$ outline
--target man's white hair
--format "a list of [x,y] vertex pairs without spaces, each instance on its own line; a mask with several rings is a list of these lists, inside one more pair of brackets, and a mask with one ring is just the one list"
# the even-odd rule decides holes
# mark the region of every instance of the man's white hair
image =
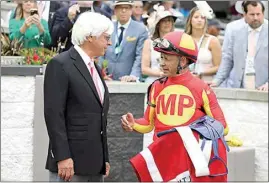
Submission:
[[102,35],[104,33],[106,33],[110,35],[112,34],[114,30],[114,26],[111,20],[109,19],[105,16],[98,13],[90,12],[85,12],[80,15],[73,26],[72,33],[72,41],[73,45],[82,45],[88,36],[94,36],[98,37]]

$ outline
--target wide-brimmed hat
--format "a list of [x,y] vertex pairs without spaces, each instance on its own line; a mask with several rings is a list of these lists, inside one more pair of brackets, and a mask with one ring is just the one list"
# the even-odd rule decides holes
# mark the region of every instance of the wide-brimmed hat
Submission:
[[118,5],[129,5],[133,6],[133,1],[115,1],[115,2],[112,6],[112,8],[114,8]]
[[170,11],[165,10],[165,8],[163,6],[155,5],[154,8],[155,11],[151,14],[147,21],[149,27],[149,31],[153,34],[155,32],[156,26],[161,20],[167,17],[172,17],[174,19],[174,23],[178,17],[178,16],[173,13]]
[[[246,13],[244,12],[243,3],[247,1],[237,1],[235,4],[235,8],[238,13],[242,14]],[[265,5],[266,2],[262,1],[259,1]],[[265,7],[266,9],[266,6]]]

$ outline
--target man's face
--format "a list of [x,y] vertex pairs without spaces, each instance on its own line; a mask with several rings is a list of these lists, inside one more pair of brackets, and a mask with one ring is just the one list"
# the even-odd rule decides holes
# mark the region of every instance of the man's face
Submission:
[[179,62],[179,56],[171,55],[163,53],[161,53],[161,57],[160,62],[161,70],[163,71],[163,75],[168,77],[173,76],[175,76],[177,74],[177,70]]
[[93,51],[97,57],[99,56],[103,56],[105,53],[107,49],[107,47],[111,45],[112,44],[111,41],[111,36],[106,33],[102,33],[104,34],[101,34],[101,36],[93,38],[92,41],[93,39],[92,43],[93,47]]
[[208,32],[209,34],[217,37],[217,35],[218,37],[220,33],[220,29],[218,27],[214,26],[209,26],[208,28]]
[[117,18],[118,21],[126,23],[128,22],[132,14],[132,6],[130,5],[117,5],[115,8],[115,14]]
[[246,22],[248,23],[250,27],[254,29],[259,28],[262,24],[264,20],[264,15],[262,11],[262,7],[261,4],[257,3],[259,4],[256,6],[248,5],[247,10],[248,8],[248,12],[244,15],[245,17]]
[[133,11],[133,15],[142,15],[143,13],[143,5],[142,1],[134,1]]

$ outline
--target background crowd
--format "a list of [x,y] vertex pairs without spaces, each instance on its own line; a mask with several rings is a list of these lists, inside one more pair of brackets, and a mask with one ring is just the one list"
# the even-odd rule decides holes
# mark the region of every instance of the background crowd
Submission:
[[[203,7],[197,7],[193,2],[193,9],[187,10],[180,6],[180,2],[172,1],[126,1],[122,2],[104,1],[16,1],[17,7],[10,12],[9,27],[9,35],[10,39],[22,39],[24,48],[43,47],[51,49],[56,47],[60,48],[60,52],[68,50],[72,45],[71,37],[73,24],[81,13],[88,11],[97,12],[104,15],[109,18],[114,22],[114,31],[111,37],[112,44],[106,51],[105,56],[95,59],[103,70],[103,77],[107,80],[119,80],[123,82],[145,82],[149,83],[162,76],[162,72],[159,66],[160,54],[153,50],[153,39],[160,38],[171,31],[180,30],[192,36],[197,43],[199,50],[198,60],[196,64],[191,66],[190,69],[194,75],[204,80],[213,86],[236,88],[256,89],[268,91],[268,21],[264,16],[267,7],[260,1],[243,1],[235,3],[231,8],[231,13],[237,17],[224,27],[222,22],[215,18],[209,19],[204,13]],[[222,39],[222,33],[225,29],[224,37]]]

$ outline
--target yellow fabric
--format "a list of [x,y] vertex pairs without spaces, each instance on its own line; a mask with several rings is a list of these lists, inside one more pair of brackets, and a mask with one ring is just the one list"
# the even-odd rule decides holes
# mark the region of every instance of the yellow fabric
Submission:
[[228,124],[224,130],[224,136],[228,135],[229,131],[229,129]]
[[[149,124],[142,124],[134,123],[133,129],[138,132],[141,133],[147,133],[151,132],[154,128],[154,120],[155,108],[151,106],[148,105],[147,108],[149,108],[149,117],[148,115]],[[151,92],[150,91],[150,96],[149,100],[151,103],[151,104],[155,105],[154,94],[155,87],[154,86]],[[145,119],[147,119],[146,117]]]
[[209,104],[209,100],[205,91],[204,89],[202,95],[203,103],[204,101],[203,107],[207,115],[213,118],[213,115],[210,108]]
[[238,138],[239,137],[233,136],[226,136],[225,139],[226,143],[227,141],[228,146],[235,147],[239,147],[243,145],[243,141]]

